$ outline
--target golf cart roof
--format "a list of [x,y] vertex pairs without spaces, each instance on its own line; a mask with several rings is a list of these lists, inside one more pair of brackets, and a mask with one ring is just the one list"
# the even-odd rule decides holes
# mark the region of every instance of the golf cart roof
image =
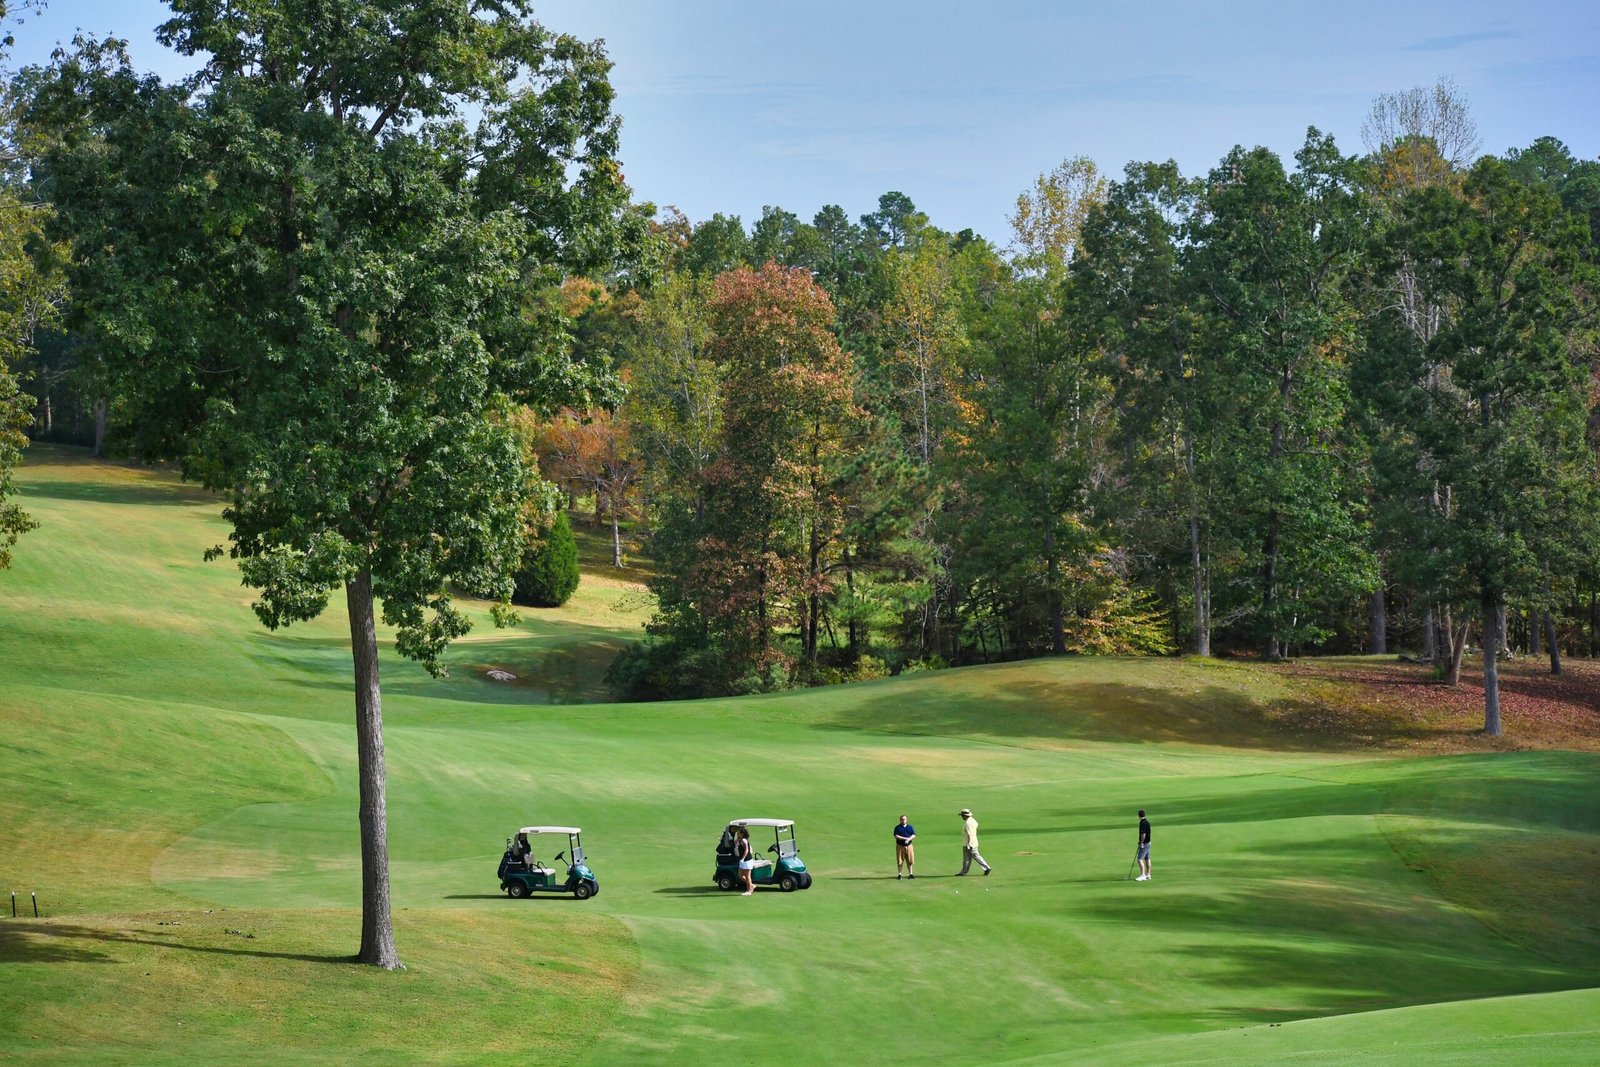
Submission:
[[529,826],[521,828],[519,833],[526,834],[577,834],[582,831],[577,827],[567,826]]
[[764,818],[747,818],[730,820],[730,825],[736,825],[748,827],[790,827],[794,825],[793,820]]

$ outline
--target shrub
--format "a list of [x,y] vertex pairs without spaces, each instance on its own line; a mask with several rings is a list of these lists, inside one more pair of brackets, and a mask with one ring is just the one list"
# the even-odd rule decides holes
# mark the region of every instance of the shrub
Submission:
[[580,583],[576,544],[566,512],[558,511],[551,525],[529,540],[525,546],[521,565],[515,577],[513,602],[536,607],[557,607],[565,604]]

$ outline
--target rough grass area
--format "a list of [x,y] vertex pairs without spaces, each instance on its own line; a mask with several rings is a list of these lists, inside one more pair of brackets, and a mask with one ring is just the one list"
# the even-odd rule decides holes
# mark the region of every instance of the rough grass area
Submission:
[[[23,503],[41,520],[0,585],[0,890],[38,890],[44,918],[0,919],[0,1062],[452,1062],[698,1063],[779,1055],[802,1062],[1046,1063],[1284,1061],[1592,1063],[1599,1059],[1600,753],[1576,750],[1583,738],[1508,716],[1509,742],[1486,742],[1466,712],[1395,700],[1375,660],[1290,664],[1073,658],[965,669],[749,699],[632,705],[590,704],[605,644],[625,639],[642,617],[629,582],[586,579],[572,605],[500,632],[483,625],[453,651],[446,680],[384,654],[391,864],[404,973],[385,974],[348,963],[358,941],[357,804],[347,638],[342,613],[274,634],[258,628],[231,564],[199,562],[202,549],[225,538],[216,502],[157,473],[94,463],[60,449],[29,452]],[[712,888],[712,842],[731,816],[794,817],[814,888],[745,898]],[[506,835],[529,822],[578,823],[602,892],[593,899],[506,900],[493,876]],[[974,808],[993,875],[958,878],[960,807]],[[902,811],[917,825],[918,879],[896,881],[889,828]],[[1155,881],[1128,882],[1138,807],[1155,822]]]

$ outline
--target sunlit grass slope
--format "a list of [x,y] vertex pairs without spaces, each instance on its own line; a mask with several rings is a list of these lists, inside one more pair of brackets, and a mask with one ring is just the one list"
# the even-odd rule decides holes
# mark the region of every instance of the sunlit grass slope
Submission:
[[[1600,759],[1559,751],[1403,759],[1315,732],[1315,695],[1249,665],[1066,659],[937,673],[864,685],[745,700],[626,706],[564,703],[596,695],[600,652],[637,631],[643,603],[626,582],[586,582],[574,604],[505,632],[482,628],[452,654],[453,677],[440,682],[393,658],[384,661],[391,850],[404,974],[386,976],[339,962],[355,950],[358,896],[352,730],[343,613],[274,635],[258,628],[230,565],[200,563],[202,549],[225,538],[216,503],[161,476],[37,451],[22,474],[28,506],[40,520],[0,587],[0,881],[40,892],[47,919],[0,920],[0,1059],[28,1062],[293,1060],[498,1061],[509,1055],[560,1055],[603,1064],[781,1057],[802,1062],[1185,1061],[1327,1059],[1590,1062],[1600,1055],[1600,899]],[[723,822],[739,814],[795,817],[815,888],[743,899],[711,889],[710,849]],[[542,821],[580,823],[603,890],[594,900],[509,901],[495,891],[494,864],[511,829]],[[975,808],[994,876],[958,879],[957,808]],[[918,826],[919,879],[895,882],[888,828],[902,811]],[[1137,807],[1156,822],[1155,881],[1127,883]],[[552,685],[543,658],[575,641],[595,657]],[[513,684],[489,680],[490,666],[519,675]]]

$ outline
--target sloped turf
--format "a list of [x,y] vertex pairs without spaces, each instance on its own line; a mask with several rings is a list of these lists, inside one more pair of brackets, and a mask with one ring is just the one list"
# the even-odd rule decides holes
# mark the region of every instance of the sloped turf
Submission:
[[[47,919],[0,920],[0,1060],[488,1062],[528,1054],[612,1064],[782,1057],[802,1062],[1202,1062],[1283,1059],[1593,1062],[1600,963],[1600,760],[1582,752],[1484,753],[1409,759],[1306,730],[1308,696],[1268,670],[1229,664],[1087,660],[1035,662],[749,700],[625,706],[558,703],[595,694],[592,662],[638,627],[641,605],[622,582],[586,583],[574,605],[505,633],[482,629],[453,653],[456,675],[440,683],[393,659],[384,662],[393,868],[403,975],[344,965],[358,935],[353,736],[342,613],[275,635],[258,629],[230,565],[200,563],[200,550],[226,536],[214,503],[157,474],[99,465],[59,449],[33,452],[23,476],[28,506],[43,522],[0,578],[0,780],[0,889],[40,889]],[[506,833],[531,821],[580,822],[603,890],[595,900],[510,902],[496,892],[493,869]],[[817,885],[803,894],[722,895],[710,887],[710,845],[734,815],[794,816]],[[994,876],[957,879],[956,811],[974,807]],[[918,827],[919,879],[895,882],[888,827],[903,810]],[[1156,823],[1155,881],[1126,882],[1138,806]],[[562,650],[572,654],[569,676],[551,686],[541,671]],[[490,665],[518,673],[516,684],[487,680]]]

